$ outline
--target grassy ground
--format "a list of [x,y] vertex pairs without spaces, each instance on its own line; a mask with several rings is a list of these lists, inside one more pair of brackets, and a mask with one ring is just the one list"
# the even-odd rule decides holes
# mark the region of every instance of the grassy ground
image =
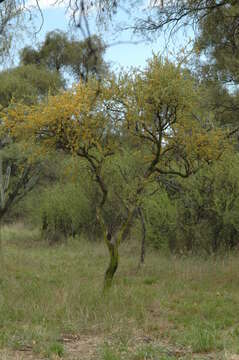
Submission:
[[108,260],[106,251],[103,244],[90,244],[84,241],[71,241],[66,245],[50,248],[38,241],[39,234],[17,225],[10,227],[4,227],[2,231],[2,244],[0,268],[0,351],[0,359],[31,359],[50,358],[116,360],[146,360],[201,359],[239,359],[239,301],[239,256],[233,255],[223,259],[180,258],[171,256],[166,257],[157,253],[148,253],[144,268],[137,272],[138,252],[138,244],[123,244],[121,250],[120,268],[116,275],[114,285],[108,295],[103,296],[102,291],[103,275]]

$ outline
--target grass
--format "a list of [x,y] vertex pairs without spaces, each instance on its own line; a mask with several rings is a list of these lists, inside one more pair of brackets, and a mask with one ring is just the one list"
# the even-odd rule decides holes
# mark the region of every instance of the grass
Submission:
[[101,338],[96,352],[96,359],[103,360],[157,360],[172,360],[180,357],[183,359],[206,358],[206,353],[215,354],[215,359],[225,359],[227,354],[239,354],[239,258],[235,255],[216,259],[184,258],[162,255],[156,251],[147,254],[146,263],[142,270],[136,272],[138,261],[139,251],[137,243],[123,244],[121,250],[120,266],[112,290],[104,297],[102,293],[103,276],[108,259],[104,244],[87,242],[83,240],[69,240],[68,244],[56,247],[49,247],[40,242],[38,231],[31,231],[19,225],[3,228],[2,233],[3,244],[0,262],[0,348],[18,350],[30,349],[33,353],[42,355],[48,358],[69,358],[69,353],[63,339],[70,336],[77,338],[83,336],[90,339]]

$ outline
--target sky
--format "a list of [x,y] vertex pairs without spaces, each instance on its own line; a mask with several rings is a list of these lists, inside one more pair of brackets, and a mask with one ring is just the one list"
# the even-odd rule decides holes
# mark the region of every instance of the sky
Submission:
[[[155,41],[150,43],[137,39],[132,39],[132,35],[130,31],[118,33],[117,39],[114,37],[109,29],[102,34],[105,42],[112,45],[107,48],[105,55],[105,59],[111,66],[116,71],[123,67],[123,68],[138,67],[145,67],[147,61],[152,55],[152,53],[163,53],[165,41],[163,37],[158,37]],[[41,31],[36,35],[36,42],[42,42],[46,33],[53,30],[58,29],[65,31],[68,31],[69,16],[66,12],[64,5],[64,3],[60,6],[52,5],[55,0],[40,0],[39,3],[43,13],[44,21]],[[90,21],[90,25],[91,33],[99,33],[94,21]],[[177,45],[171,47],[179,49],[180,43],[184,44],[185,40],[181,34]],[[127,20],[127,17],[125,13],[121,12],[118,16],[118,21]],[[39,14],[39,12],[35,22],[36,28],[39,28],[41,21]],[[33,1],[33,5],[35,0],[29,0],[29,6]],[[132,43],[124,43],[129,41]],[[30,44],[28,40],[28,45]]]

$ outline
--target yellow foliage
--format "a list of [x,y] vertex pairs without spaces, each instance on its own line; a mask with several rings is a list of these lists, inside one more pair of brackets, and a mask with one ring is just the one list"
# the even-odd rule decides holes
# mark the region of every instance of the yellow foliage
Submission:
[[[1,115],[2,121],[2,131],[15,138],[25,139],[35,141],[43,142],[45,148],[57,147],[69,152],[77,153],[83,149],[87,150],[90,148],[95,147],[99,152],[103,152],[108,145],[103,149],[102,146],[102,136],[109,132],[110,128],[109,118],[102,108],[102,97],[103,93],[98,94],[97,85],[93,81],[87,84],[80,83],[69,91],[66,91],[56,96],[50,96],[47,103],[42,103],[35,106],[27,106],[23,104],[13,104]],[[107,94],[106,90],[103,94]]]
[[187,162],[187,167],[194,169],[201,161],[209,162],[218,158],[226,148],[227,143],[226,137],[222,130],[216,128],[209,131],[203,125],[203,114],[200,114],[202,121],[194,115],[200,113],[198,86],[192,78],[188,71],[181,69],[168,62],[154,56],[145,70],[141,71],[136,70],[128,74],[121,74],[117,80],[114,76],[99,85],[94,79],[86,83],[81,82],[70,90],[63,92],[56,96],[49,96],[48,102],[32,106],[12,103],[10,107],[1,114],[2,122],[2,131],[17,139],[25,139],[28,143],[35,142],[41,143],[46,151],[53,147],[83,157],[89,161],[100,163],[105,157],[113,154],[119,143],[119,136],[125,136],[130,138],[136,150],[145,152],[143,158],[149,170],[143,176],[149,176],[153,171],[167,168],[172,169],[172,161],[176,164],[182,162]]

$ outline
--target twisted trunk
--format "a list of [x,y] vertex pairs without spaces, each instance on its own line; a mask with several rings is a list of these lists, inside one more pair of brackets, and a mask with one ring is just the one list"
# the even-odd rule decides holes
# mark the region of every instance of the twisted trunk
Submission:
[[110,243],[108,247],[110,257],[110,261],[107,269],[105,273],[104,282],[104,290],[106,290],[110,288],[112,284],[114,276],[118,267],[119,254],[118,253],[118,247],[117,243]]
[[133,217],[135,213],[135,210],[130,211],[126,220],[121,227],[118,233],[113,237],[111,233],[112,232],[107,231],[107,228],[102,216],[101,213],[100,209],[97,210],[97,214],[98,220],[99,220],[103,230],[104,236],[104,240],[106,244],[109,254],[110,259],[109,264],[106,270],[104,278],[104,292],[110,288],[112,284],[114,276],[117,270],[119,261],[119,254],[118,250],[120,245],[124,237],[125,233],[130,225]]

